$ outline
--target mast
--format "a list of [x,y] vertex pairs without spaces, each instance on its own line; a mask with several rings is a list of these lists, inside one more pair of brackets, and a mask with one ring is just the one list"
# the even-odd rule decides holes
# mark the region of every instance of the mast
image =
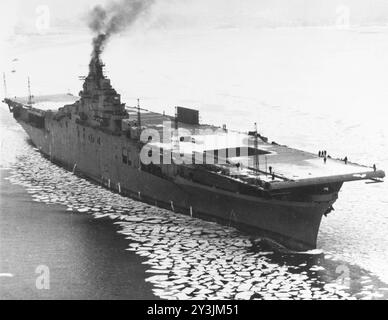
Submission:
[[175,107],[175,118],[174,120],[175,130],[178,130],[178,114],[177,107]]
[[257,123],[255,122],[254,124],[255,128],[254,145],[255,150],[254,159],[254,168],[258,171],[256,171],[258,175],[259,165],[259,161],[258,144],[258,136]]
[[174,123],[173,146],[173,154],[175,153],[179,153],[180,149],[179,144],[178,123],[178,114],[177,107],[175,107],[175,114]]
[[4,71],[3,73],[3,77],[4,93],[4,98],[7,98],[8,94],[7,95],[7,91],[6,76]]
[[137,102],[137,114],[138,126],[139,136],[140,138],[141,130],[141,121],[140,106],[140,100],[138,97]]
[[28,100],[27,104],[29,105],[33,104],[32,98],[33,98],[32,94],[31,93],[31,89],[30,78],[28,75]]

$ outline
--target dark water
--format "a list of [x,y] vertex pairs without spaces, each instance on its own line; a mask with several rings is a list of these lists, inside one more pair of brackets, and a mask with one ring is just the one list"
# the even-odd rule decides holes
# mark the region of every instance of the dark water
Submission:
[[[9,275],[0,277],[0,299],[151,299],[156,298],[152,293],[150,285],[143,281],[145,274],[145,267],[140,263],[144,260],[133,254],[128,254],[125,250],[127,243],[117,232],[117,227],[106,221],[93,219],[90,215],[67,214],[62,206],[54,205],[48,205],[32,201],[30,196],[23,187],[12,185],[3,178],[8,175],[6,171],[1,170],[0,197],[1,201],[0,212],[0,273],[8,273]],[[37,290],[36,281],[39,275],[36,271],[37,266],[45,265],[49,268],[50,286],[49,290]]]

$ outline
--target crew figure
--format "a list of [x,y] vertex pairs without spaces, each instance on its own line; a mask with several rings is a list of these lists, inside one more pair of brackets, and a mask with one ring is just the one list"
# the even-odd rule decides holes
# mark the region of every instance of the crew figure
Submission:
[[275,180],[275,172],[272,172],[272,180]]
[[321,157],[321,151],[319,151],[318,154],[319,157]]
[[272,174],[272,166],[269,166],[269,173]]
[[373,168],[375,173],[377,169],[376,170],[376,166],[377,165],[373,164]]
[[324,156],[324,162],[326,165],[327,158],[328,157]]
[[347,156],[345,156],[344,160],[345,164],[347,164],[348,160]]

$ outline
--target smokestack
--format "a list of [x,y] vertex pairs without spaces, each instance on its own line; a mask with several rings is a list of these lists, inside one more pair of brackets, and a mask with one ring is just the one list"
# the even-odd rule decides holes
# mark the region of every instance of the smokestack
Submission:
[[100,60],[100,55],[104,49],[105,45],[112,35],[119,33],[132,25],[150,6],[153,2],[153,0],[123,0],[109,3],[104,7],[99,5],[93,8],[88,17],[88,25],[95,35],[93,39],[93,44],[92,59],[96,62]]

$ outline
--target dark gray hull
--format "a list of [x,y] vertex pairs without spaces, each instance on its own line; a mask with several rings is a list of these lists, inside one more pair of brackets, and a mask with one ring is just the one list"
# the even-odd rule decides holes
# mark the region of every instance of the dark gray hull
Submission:
[[[324,202],[302,202],[271,200],[225,191],[203,185],[178,177],[174,180],[168,180],[140,170],[136,164],[140,160],[136,157],[137,151],[137,145],[122,136],[115,136],[90,127],[86,127],[70,122],[66,125],[64,123],[47,119],[45,129],[36,128],[28,123],[18,119],[36,147],[52,161],[115,191],[142,201],[199,217],[212,218],[229,225],[241,227],[258,236],[267,236],[294,250],[306,250],[315,248],[317,237],[322,216],[331,206],[335,200]],[[133,149],[132,166],[121,162],[121,150],[124,147]],[[96,143],[97,137],[101,143]]]

